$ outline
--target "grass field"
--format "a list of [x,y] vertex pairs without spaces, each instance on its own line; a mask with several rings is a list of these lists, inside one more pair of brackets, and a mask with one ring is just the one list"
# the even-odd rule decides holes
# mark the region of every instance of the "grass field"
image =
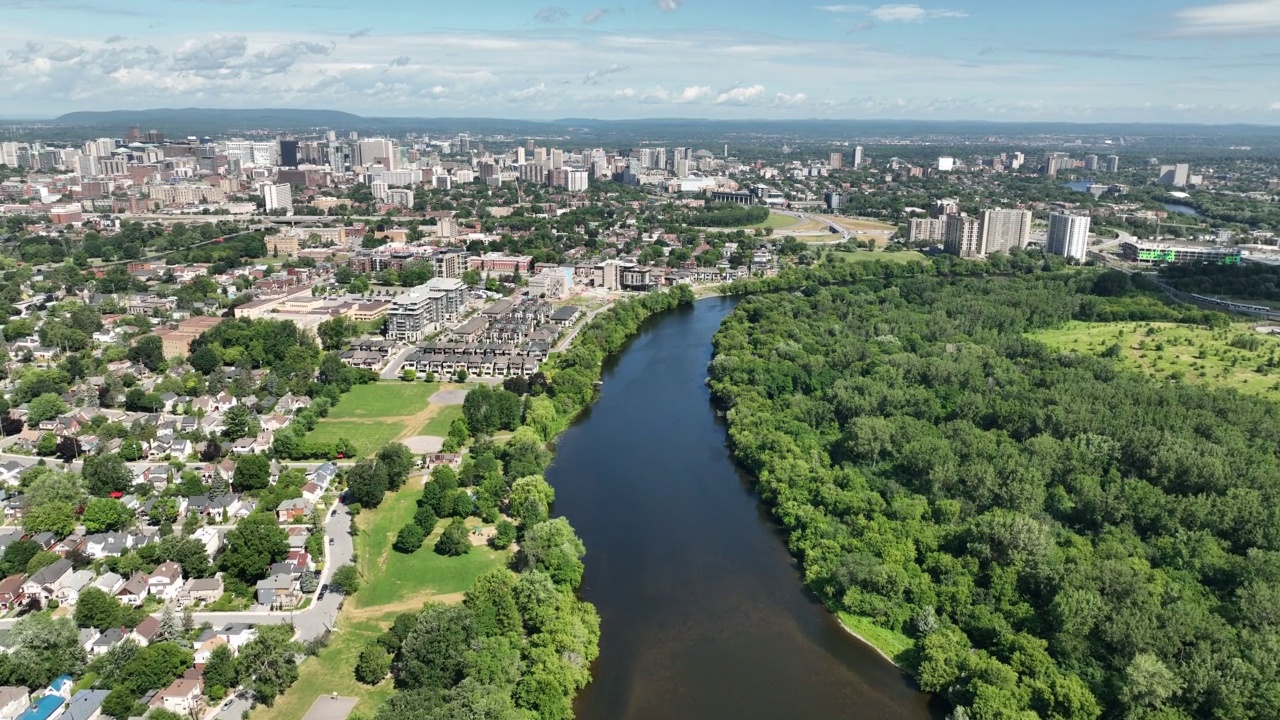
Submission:
[[398,417],[412,415],[428,406],[428,398],[439,389],[439,383],[404,382],[399,380],[370,383],[353,387],[329,413],[329,420]]
[[896,226],[892,224],[865,218],[855,218],[839,216],[823,216],[840,226],[848,230],[855,231],[864,231],[893,232],[897,230]]
[[343,605],[330,645],[317,656],[300,664],[298,681],[271,708],[257,707],[249,720],[300,720],[317,698],[331,693],[359,699],[355,712],[369,718],[394,691],[391,679],[373,687],[357,683],[352,672],[363,646],[383,633],[399,613],[417,610],[426,602],[459,602],[476,577],[489,569],[505,565],[510,553],[476,547],[462,557],[446,558],[433,553],[433,544],[448,521],[442,520],[420,550],[410,555],[398,554],[390,548],[397,530],[411,520],[422,488],[421,477],[415,477],[397,493],[389,494],[381,506],[357,515],[356,563],[363,579],[361,589]]
[[766,220],[760,223],[744,226],[748,229],[754,229],[756,228],[767,229],[771,228],[776,230],[780,229],[789,228],[799,223],[799,219],[791,216],[774,213],[770,213]]
[[882,250],[871,251],[863,250],[848,251],[844,250],[830,250],[829,254],[836,257],[853,262],[862,262],[876,260],[895,262],[905,262],[928,259],[922,253],[912,250],[907,250],[896,252],[886,252]]
[[384,620],[380,618],[355,621],[340,621],[339,629],[332,634],[330,644],[318,655],[303,662],[299,667],[299,678],[283,696],[278,697],[272,707],[259,706],[252,711],[249,720],[301,720],[316,699],[334,693],[359,700],[354,712],[366,717],[372,717],[378,707],[388,699],[394,691],[393,681],[388,679],[376,686],[363,685],[354,678],[354,669],[358,656],[366,644],[380,635],[394,618],[392,614]]
[[357,520],[359,531],[356,541],[358,550],[357,565],[365,584],[348,603],[348,608],[357,614],[388,612],[387,608],[412,609],[431,599],[449,599],[465,591],[477,576],[490,569],[505,564],[509,553],[477,546],[464,556],[452,558],[441,556],[432,551],[435,541],[448,523],[443,519],[418,552],[408,555],[392,551],[391,544],[400,528],[411,522],[421,490],[421,482],[412,482],[404,489],[388,496],[382,505],[374,511],[361,513]]
[[446,436],[454,420],[463,416],[462,407],[457,405],[448,405],[440,408],[438,412],[417,433],[423,435]]
[[[1100,354],[1113,345],[1119,345],[1121,358],[1125,364],[1158,379],[1233,388],[1243,393],[1280,401],[1280,339],[1254,332],[1248,324],[1239,324],[1220,330],[1165,323],[1124,322],[1102,323],[1086,323],[1076,322],[1059,329],[1033,333],[1033,337],[1058,350]],[[1244,347],[1233,346],[1233,341]]]
[[[462,413],[459,406],[429,404],[428,398],[442,387],[449,389],[470,386],[438,383],[404,382],[396,380],[355,386],[306,437],[310,441],[329,443],[345,438],[356,447],[358,457],[368,457],[387,443],[422,434],[446,435],[451,421]],[[426,428],[441,429],[439,432],[427,432]]]
[[317,423],[316,427],[305,436],[307,440],[323,443],[332,443],[344,438],[348,440],[355,446],[358,458],[368,457],[402,434],[403,428],[400,424],[390,421],[385,422],[371,421],[366,422],[335,420],[326,418]]

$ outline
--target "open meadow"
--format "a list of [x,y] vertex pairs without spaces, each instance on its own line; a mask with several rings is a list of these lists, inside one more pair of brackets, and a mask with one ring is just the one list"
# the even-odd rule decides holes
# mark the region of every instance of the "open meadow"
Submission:
[[1237,324],[1218,330],[1170,323],[1126,322],[1096,323],[1073,322],[1062,328],[1034,333],[1030,335],[1057,350],[1094,354],[1117,353],[1126,365],[1160,380],[1204,384],[1235,389],[1242,393],[1280,400],[1280,339],[1253,331],[1249,324]]

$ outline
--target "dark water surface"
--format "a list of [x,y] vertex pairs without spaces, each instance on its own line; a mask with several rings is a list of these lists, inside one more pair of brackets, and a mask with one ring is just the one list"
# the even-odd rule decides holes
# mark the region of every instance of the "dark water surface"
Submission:
[[704,384],[712,336],[734,301],[710,298],[654,319],[606,370],[601,398],[559,441],[556,461],[546,474],[556,490],[555,512],[569,518],[588,548],[582,595],[597,606],[602,618],[601,656],[594,669],[594,681],[578,698],[579,720],[842,718],[921,719],[930,717],[927,698],[902,673],[845,632],[817,601],[807,594],[785,542],[729,456],[723,424],[717,419]]

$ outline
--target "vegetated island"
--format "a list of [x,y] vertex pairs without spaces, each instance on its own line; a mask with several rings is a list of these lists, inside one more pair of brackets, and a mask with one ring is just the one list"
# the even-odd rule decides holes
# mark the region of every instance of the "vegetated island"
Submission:
[[1278,503],[1280,410],[1274,402],[1209,385],[1150,378],[1101,353],[1058,352],[1027,334],[1090,320],[1157,321],[1223,328],[1227,316],[1163,302],[1116,274],[1092,269],[1064,272],[1022,253],[1015,261],[1024,274],[990,278],[920,277],[746,297],[717,333],[709,380],[716,400],[726,407],[733,455],[756,476],[758,490],[787,531],[807,585],[835,612],[954,706],[954,718],[1280,718],[1280,528]]

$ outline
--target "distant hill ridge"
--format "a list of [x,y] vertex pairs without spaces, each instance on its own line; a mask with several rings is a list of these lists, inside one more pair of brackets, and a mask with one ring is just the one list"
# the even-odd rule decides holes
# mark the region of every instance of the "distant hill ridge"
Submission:
[[68,113],[55,118],[53,122],[61,125],[160,126],[192,126],[225,125],[310,127],[325,126],[347,127],[368,122],[365,118],[350,113],[329,110],[287,109],[262,108],[257,109],[161,108],[142,110],[86,111]]

